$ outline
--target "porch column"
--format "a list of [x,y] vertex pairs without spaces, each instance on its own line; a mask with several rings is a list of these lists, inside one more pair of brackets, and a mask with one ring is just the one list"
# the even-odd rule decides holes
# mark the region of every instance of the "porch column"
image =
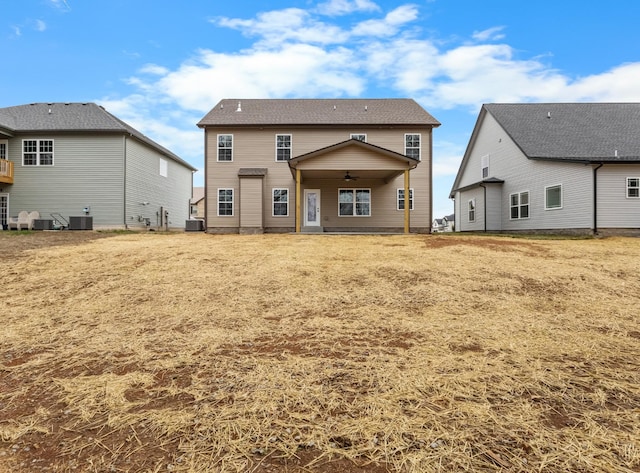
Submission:
[[296,169],[296,194],[295,211],[296,233],[301,233],[301,171],[298,169]]
[[405,169],[404,174],[404,233],[406,234],[410,233],[410,182],[409,175],[410,171]]

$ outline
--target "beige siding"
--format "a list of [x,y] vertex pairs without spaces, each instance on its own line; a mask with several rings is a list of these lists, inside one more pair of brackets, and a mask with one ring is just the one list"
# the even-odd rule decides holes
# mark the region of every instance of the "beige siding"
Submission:
[[263,227],[263,179],[254,177],[245,177],[240,179],[240,193],[239,197],[240,203],[240,228],[247,230],[252,229],[262,231]]
[[[287,162],[277,162],[275,140],[277,134],[289,134],[292,138],[292,157],[300,156],[350,139],[350,133],[365,133],[369,143],[404,155],[405,133],[421,134],[421,161],[416,169],[412,170],[410,187],[414,189],[414,209],[411,213],[411,228],[427,232],[431,223],[431,160],[430,151],[431,131],[429,127],[408,129],[387,127],[383,128],[356,127],[339,129],[329,128],[206,128],[205,133],[207,164],[206,186],[207,190],[207,228],[213,232],[238,231],[240,224],[239,214],[243,211],[239,204],[242,191],[238,172],[240,168],[269,168],[262,185],[262,200],[263,224],[266,231],[291,230],[295,229],[295,180]],[[404,212],[397,210],[396,189],[404,187],[403,175],[385,185],[382,180],[346,182],[326,180],[305,180],[302,188],[316,188],[322,190],[322,225],[326,227],[361,227],[402,228],[404,223]],[[391,169],[399,165],[390,158],[353,147],[340,149],[336,152],[300,162],[300,167],[306,169],[317,168],[355,171],[368,168]],[[372,189],[372,217],[338,217],[337,203],[338,187],[368,188]],[[235,195],[234,217],[217,217],[217,192],[218,188],[233,188]],[[272,188],[289,188],[289,215],[285,217],[272,215]],[[217,162],[217,134],[233,134],[233,162]]]

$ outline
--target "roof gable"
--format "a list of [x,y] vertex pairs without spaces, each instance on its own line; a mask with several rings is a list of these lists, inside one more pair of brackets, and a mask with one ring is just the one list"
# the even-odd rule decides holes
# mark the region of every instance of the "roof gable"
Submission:
[[540,104],[487,104],[482,107],[493,117],[528,158],[574,161],[640,161],[640,103],[544,103]]
[[32,104],[0,108],[0,129],[6,129],[13,133],[18,132],[26,133],[43,132],[120,133],[127,133],[171,159],[195,171],[195,168],[166,148],[160,145],[131,126],[108,112],[102,107],[94,103],[32,103]]
[[198,127],[215,126],[322,125],[408,125],[437,127],[441,124],[413,99],[223,99],[198,123]]

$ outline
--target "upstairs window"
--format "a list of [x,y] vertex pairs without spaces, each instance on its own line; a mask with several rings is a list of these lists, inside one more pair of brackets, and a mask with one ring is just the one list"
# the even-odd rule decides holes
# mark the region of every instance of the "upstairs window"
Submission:
[[516,193],[510,195],[510,219],[524,219],[529,218],[529,191],[524,192]]
[[419,134],[405,134],[405,156],[412,158],[419,160],[420,159],[421,135]]
[[52,166],[54,159],[54,140],[23,140],[23,166]]
[[279,135],[276,135],[276,161],[288,161],[291,159],[292,143],[292,136],[288,134],[283,134]]
[[[404,189],[402,188],[398,188],[397,191],[397,210],[404,210],[405,208],[405,202]],[[409,209],[412,210],[414,209],[413,192],[413,188],[412,188],[410,189],[409,190]]]
[[468,201],[468,221],[471,222],[475,222],[476,207],[476,203],[474,199]]
[[164,159],[160,158],[159,161],[159,172],[160,176],[165,177],[169,176],[168,175],[168,161]]
[[481,158],[481,179],[485,179],[489,177],[489,155],[486,155]]
[[363,133],[352,133],[351,135],[350,133],[350,138],[353,139],[364,142],[368,141],[367,140],[367,135]]
[[636,178],[627,178],[627,197],[630,198],[640,198],[640,178],[634,177]]
[[553,186],[549,186],[545,188],[545,210],[549,210],[558,209],[562,208],[562,185],[555,185]]
[[339,189],[339,216],[371,216],[371,206],[370,189]]
[[6,140],[0,140],[0,159],[7,159],[7,146],[8,144]]
[[224,135],[218,135],[218,161],[224,161],[228,162],[233,161],[233,135],[226,134]]

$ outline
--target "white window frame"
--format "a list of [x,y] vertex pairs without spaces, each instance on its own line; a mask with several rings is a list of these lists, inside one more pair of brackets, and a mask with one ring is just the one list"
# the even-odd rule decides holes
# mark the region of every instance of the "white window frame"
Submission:
[[[276,134],[275,139],[275,145],[276,149],[275,154],[275,162],[286,162],[290,160],[292,156],[292,134]],[[289,137],[289,146],[279,146],[279,137]],[[288,154],[289,154],[288,158],[284,159],[279,159],[279,150],[288,150]]]
[[168,177],[168,161],[162,158],[159,158],[159,175],[162,177]]
[[[216,156],[218,162],[233,162],[234,148],[234,134],[218,134],[216,142]],[[223,150],[229,150],[231,151],[230,155],[230,159],[220,159],[220,152]],[[220,139],[224,137],[231,137],[231,146],[221,146],[222,143]]]
[[[404,142],[405,156],[410,157],[414,159],[421,160],[422,153],[421,152],[421,147],[422,141],[420,133],[405,133],[404,138]],[[409,137],[415,137],[418,136],[418,146],[408,146],[408,141]],[[417,150],[417,157],[412,155],[413,153],[409,153],[409,150]]]
[[[288,188],[272,188],[272,217],[289,217],[289,199],[290,193]],[[280,214],[276,213],[275,209],[277,204],[284,205],[286,209],[286,214]],[[276,200],[276,192],[280,190],[280,197],[282,197],[282,191],[285,191],[286,200]]]
[[[397,211],[404,211],[404,204],[405,200],[404,195],[404,188],[397,188]],[[409,201],[410,211],[414,210],[414,189],[410,187],[409,192]],[[400,205],[402,201],[402,206]]]
[[476,199],[474,198],[475,199],[470,199],[468,202],[467,209],[468,211],[467,215],[469,224],[470,223],[474,223],[476,220],[475,216],[476,212]]
[[[371,197],[371,188],[338,188],[338,217],[370,217],[372,204]],[[346,193],[350,191],[353,195],[351,204],[353,205],[351,214],[342,214],[341,202],[340,197],[342,193]],[[364,214],[358,214],[358,204],[368,204],[368,213]],[[368,202],[359,201],[357,200],[359,192],[366,192],[368,196]]]
[[[54,166],[54,153],[55,147],[53,139],[22,139],[22,166]],[[27,142],[35,142],[35,151],[25,152],[25,146]],[[35,163],[33,164],[25,164],[25,154],[34,155]],[[43,155],[51,155],[50,158],[51,162],[43,164]],[[43,150],[41,146],[45,143],[50,143],[51,147],[50,151],[48,150]]]
[[0,159],[4,159],[7,160],[8,158],[8,140],[0,140]]
[[[630,199],[636,199],[640,198],[640,177],[626,177],[626,197]],[[635,191],[635,195],[631,195],[631,191]],[[636,181],[632,184],[632,181]]]
[[[545,192],[544,196],[545,200],[545,210],[558,210],[563,208],[563,188],[562,184],[556,184],[554,185],[546,186],[545,188]],[[550,207],[549,208],[548,201],[548,193],[551,188],[559,188],[560,194],[560,202],[558,206]]]
[[367,134],[365,133],[351,133],[350,135],[350,139],[353,139],[364,142],[367,142]]
[[[235,193],[233,188],[217,188],[217,216],[222,217],[234,217],[234,203]],[[220,204],[228,204],[231,203],[231,213],[229,214],[225,213],[221,215],[220,208],[221,210]],[[220,196],[221,198],[220,191],[231,191],[231,200],[225,200],[221,201]]]
[[[490,154],[489,156],[488,154],[481,157],[481,179],[485,179],[489,177],[490,167]],[[486,174],[485,172],[486,169]]]
[[[509,194],[509,210],[510,220],[515,220],[530,219],[530,192],[527,190],[519,192]],[[522,203],[522,196],[526,194],[527,200],[526,204]],[[524,218],[522,215],[522,210],[526,207],[527,211],[527,214]],[[513,208],[517,210],[517,216],[514,217],[512,212]],[[517,197],[517,201],[514,205],[513,200],[513,196]]]

